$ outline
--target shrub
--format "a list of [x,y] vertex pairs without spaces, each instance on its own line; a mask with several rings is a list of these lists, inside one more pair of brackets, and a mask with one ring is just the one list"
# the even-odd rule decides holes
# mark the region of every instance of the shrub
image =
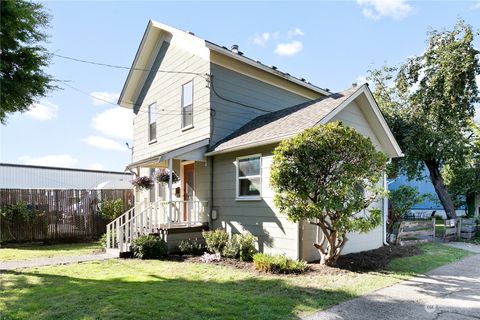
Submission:
[[182,240],[179,246],[179,251],[183,254],[199,255],[203,253],[205,250],[205,246],[196,239],[190,239],[186,240]]
[[157,236],[149,235],[142,235],[133,241],[132,250],[133,248],[133,253],[136,258],[145,259],[156,259],[164,257],[167,255],[167,243],[161,238]]
[[241,248],[240,239],[241,235],[235,234],[229,238],[227,243],[222,253],[223,256],[226,257],[231,258],[235,258],[235,259],[239,257]]
[[106,248],[107,246],[107,236],[105,232],[103,235],[102,233],[102,235],[98,242],[101,246],[102,245],[103,248]]
[[229,239],[229,235],[226,231],[219,229],[215,229],[217,230],[207,231],[203,231],[202,234],[205,239],[207,248],[209,252],[222,254],[226,246]]
[[239,236],[239,245],[240,243],[239,257],[241,261],[252,261],[254,255],[257,251],[255,247],[256,238],[250,233],[248,232],[244,234]]
[[115,200],[106,200],[101,203],[99,207],[99,212],[102,217],[106,220],[108,221],[112,221],[113,220],[122,214],[123,214],[124,211],[123,200],[119,198]]
[[298,274],[302,273],[306,271],[308,267],[306,262],[301,260],[294,260],[283,255],[273,255],[258,253],[253,256],[254,267],[258,270],[271,273],[292,274],[290,273]]

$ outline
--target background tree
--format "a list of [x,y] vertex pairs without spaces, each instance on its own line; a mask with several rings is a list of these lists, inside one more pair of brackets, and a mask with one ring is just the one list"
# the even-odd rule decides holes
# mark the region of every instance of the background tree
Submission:
[[44,10],[42,4],[19,0],[1,0],[0,5],[0,49],[0,123],[5,124],[8,113],[21,112],[27,111],[37,99],[46,95],[47,91],[55,88],[52,77],[42,70],[49,64],[50,56],[42,43],[48,38],[44,30],[48,26],[49,16]]
[[468,204],[468,200],[474,201],[475,194],[480,193],[480,128],[473,121],[470,126],[473,133],[470,138],[470,145],[468,148],[468,152],[464,166],[445,166],[443,174],[450,194],[455,205],[459,206]]
[[347,241],[347,232],[367,232],[380,223],[381,213],[379,209],[372,208],[365,210],[383,193],[383,189],[376,187],[386,166],[387,158],[382,152],[377,151],[369,138],[363,136],[351,128],[345,127],[337,122],[309,129],[288,140],[282,141],[275,150],[271,173],[271,183],[276,193],[274,199],[275,205],[293,221],[308,220],[322,230],[322,240],[314,245],[319,251],[321,256],[321,264],[334,265]]
[[[442,169],[446,166],[463,167],[467,158],[471,129],[469,125],[474,115],[474,103],[479,102],[478,90],[475,78],[480,72],[480,66],[478,60],[478,51],[473,47],[474,33],[471,27],[460,20],[452,31],[433,31],[429,33],[428,47],[423,55],[411,58],[398,68],[387,68],[370,71],[369,80],[373,82],[375,97],[406,157],[395,160],[396,169],[407,174],[409,179],[420,178],[426,166],[437,195],[449,218],[456,218],[455,208],[442,175]],[[394,81],[393,85],[388,82]]]

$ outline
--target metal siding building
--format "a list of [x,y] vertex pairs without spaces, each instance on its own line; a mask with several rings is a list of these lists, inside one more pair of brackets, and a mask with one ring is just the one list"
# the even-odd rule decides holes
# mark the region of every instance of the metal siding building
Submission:
[[85,189],[89,190],[96,189],[132,189],[131,181],[133,176],[129,173],[109,171],[91,170],[67,168],[36,166],[0,163],[0,189]]

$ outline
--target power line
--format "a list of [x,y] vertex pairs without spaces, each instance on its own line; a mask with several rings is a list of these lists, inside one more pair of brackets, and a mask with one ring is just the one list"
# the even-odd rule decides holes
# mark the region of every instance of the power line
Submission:
[[[99,62],[71,57],[57,54],[56,53],[52,53],[52,55],[64,59],[82,63],[100,66],[118,69],[129,70],[149,72],[151,71],[151,69],[135,68],[128,67],[124,66],[110,64]],[[206,78],[204,74],[200,73],[185,71],[158,70],[155,72],[159,73],[180,74],[184,74],[200,76],[204,78]]]

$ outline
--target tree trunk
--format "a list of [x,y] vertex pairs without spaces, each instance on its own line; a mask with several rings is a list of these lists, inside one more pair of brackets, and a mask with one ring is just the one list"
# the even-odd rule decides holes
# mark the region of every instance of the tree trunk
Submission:
[[440,172],[438,162],[435,160],[428,160],[424,162],[428,169],[430,174],[430,178],[435,190],[438,197],[439,198],[448,218],[453,219],[457,218],[454,205]]
[[321,257],[320,262],[321,265],[331,266],[335,266],[336,263],[341,254],[343,248],[347,241],[346,232],[343,232],[340,241],[336,232],[329,232],[324,225],[320,223],[316,223],[310,222],[315,225],[322,230],[322,234],[320,243],[314,243],[315,248],[319,251]]

